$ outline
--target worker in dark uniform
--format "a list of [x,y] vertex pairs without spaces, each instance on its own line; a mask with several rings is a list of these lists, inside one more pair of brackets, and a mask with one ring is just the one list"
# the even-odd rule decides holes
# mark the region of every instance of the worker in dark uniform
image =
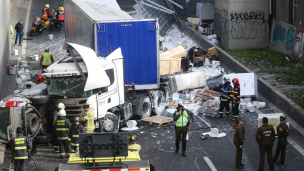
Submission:
[[24,171],[25,169],[25,162],[28,158],[28,152],[30,152],[32,148],[32,143],[27,137],[23,136],[23,132],[24,133],[22,129],[18,128],[17,131],[17,137],[16,137],[11,140],[12,142],[12,147],[11,145],[12,152],[12,156],[14,156],[14,170],[17,171]]
[[[275,155],[273,158],[273,161],[275,164],[280,155],[280,161],[276,164],[284,164],[285,158],[286,148],[287,142],[287,137],[289,134],[289,129],[287,124],[286,123],[286,118],[282,116],[280,116],[280,123],[277,127],[278,141],[276,150]],[[281,153],[281,157],[280,154],[280,152]]]
[[230,97],[232,101],[232,109],[234,116],[232,120],[233,121],[235,121],[238,116],[239,118],[239,112],[240,96],[240,89],[239,80],[236,78],[235,77],[232,81],[232,82],[234,85],[234,86],[230,95]]
[[232,90],[232,88],[230,84],[230,78],[227,76],[224,78],[225,84],[223,84],[223,86],[221,90],[221,94],[220,98],[221,102],[220,103],[219,114],[219,118],[222,118],[223,116],[223,111],[225,107],[225,118],[227,118],[230,111],[229,109],[230,95],[230,94]]
[[260,127],[258,129],[256,133],[256,141],[259,145],[260,157],[260,162],[259,169],[257,170],[261,170],[263,171],[264,163],[265,151],[266,151],[268,159],[268,163],[271,171],[272,170],[275,169],[274,168],[272,156],[272,148],[274,144],[275,138],[275,133],[274,128],[270,125],[268,125],[268,119],[267,117],[263,117],[263,125]]
[[234,144],[236,148],[236,169],[243,169],[244,167],[244,166],[241,161],[242,159],[242,154],[244,147],[244,138],[245,130],[243,126],[242,128],[243,122],[243,121],[241,117],[238,117],[236,120],[236,126],[235,124],[233,128],[234,136]]
[[71,148],[69,144],[69,131],[71,127],[71,124],[69,120],[65,118],[66,114],[65,110],[61,109],[58,113],[57,119],[54,124],[54,128],[56,131],[56,133],[59,145],[60,157],[63,158],[64,158],[66,154],[65,152],[67,151],[67,157],[69,157],[71,152]]
[[177,110],[175,114],[173,114],[173,120],[175,121],[176,139],[176,151],[174,152],[178,153],[179,147],[179,142],[181,139],[182,137],[182,156],[186,157],[186,152],[185,154],[186,148],[186,138],[188,130],[188,125],[192,123],[193,117],[193,113],[190,111],[185,109],[184,111],[182,104],[178,104]]
[[79,148],[79,143],[78,141],[80,132],[81,133],[86,133],[84,126],[80,124],[80,118],[78,117],[76,117],[74,121],[74,123],[71,127],[69,134],[69,143],[72,147],[75,152],[78,146]]

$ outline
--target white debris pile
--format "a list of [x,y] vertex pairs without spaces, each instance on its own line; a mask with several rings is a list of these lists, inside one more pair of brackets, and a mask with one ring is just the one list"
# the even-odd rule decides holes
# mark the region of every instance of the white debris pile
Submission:
[[162,43],[162,48],[160,49],[166,49],[164,48],[171,49],[172,49],[180,45],[181,45],[187,50],[194,46],[197,46],[195,42],[190,38],[180,31],[175,24],[173,24],[166,33],[167,34],[163,37],[159,37],[161,38],[159,39]]
[[207,66],[197,67],[192,67],[192,71],[197,72],[204,71],[206,79],[210,79],[211,78],[216,77],[224,73],[225,73],[224,69],[220,66],[214,68],[212,65],[205,65]]
[[12,73],[15,74],[17,74],[16,81],[17,85],[18,83],[18,88],[22,89],[26,88],[26,85],[30,84],[31,86],[36,85],[33,81],[28,81],[33,77],[34,77],[33,73],[29,70],[29,66],[27,65],[27,61],[21,61],[21,58],[18,58],[18,64],[20,65],[15,65],[16,72]]
[[243,99],[244,98],[240,99],[239,111],[240,110],[242,112],[248,111],[252,113],[255,111],[255,107],[259,109],[259,108],[263,108],[267,105],[266,104],[265,102],[257,101],[251,101],[251,98],[245,98]]

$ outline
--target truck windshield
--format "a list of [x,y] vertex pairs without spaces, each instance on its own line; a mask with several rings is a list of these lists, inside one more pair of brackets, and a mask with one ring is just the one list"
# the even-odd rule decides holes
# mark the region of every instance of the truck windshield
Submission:
[[[59,77],[47,78],[47,85],[48,95],[53,96],[65,96],[69,98],[74,98],[89,97],[94,94],[92,90],[88,91],[84,91],[84,88],[85,84],[81,84],[86,81],[80,76],[76,77]],[[81,85],[77,87],[69,91],[68,91],[64,94],[62,94],[62,92],[74,87],[78,85]]]
[[6,141],[8,140],[7,133],[7,128],[10,124],[10,115],[9,117],[10,112],[10,108],[0,108],[0,139]]

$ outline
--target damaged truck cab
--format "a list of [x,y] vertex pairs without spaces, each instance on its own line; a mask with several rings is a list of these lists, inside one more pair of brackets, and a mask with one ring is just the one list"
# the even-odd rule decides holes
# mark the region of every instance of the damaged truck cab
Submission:
[[57,104],[61,103],[65,104],[65,108],[68,119],[73,119],[74,117],[83,115],[82,112],[82,107],[84,103],[89,104],[94,113],[95,127],[99,128],[100,132],[117,132],[122,121],[127,120],[132,116],[131,107],[132,106],[125,102],[124,91],[124,84],[123,61],[121,51],[122,50],[118,49],[105,58],[103,57],[97,57],[95,53],[92,49],[79,45],[71,43],[66,43],[63,49],[69,49],[72,57],[62,59],[49,66],[44,74],[47,78],[47,91],[51,100],[50,103],[55,110]]

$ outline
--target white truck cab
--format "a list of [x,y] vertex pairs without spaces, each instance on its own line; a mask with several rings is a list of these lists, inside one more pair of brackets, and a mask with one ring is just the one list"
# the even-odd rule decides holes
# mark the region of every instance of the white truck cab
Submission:
[[[58,61],[47,68],[46,73],[42,74],[47,77],[47,92],[54,106],[61,102],[65,104],[67,113],[67,117],[75,117],[81,115],[80,111],[83,104],[87,103],[94,112],[96,124],[97,128],[101,123],[103,127],[99,130],[108,132],[117,131],[119,128],[121,118],[127,120],[132,116],[131,109],[126,109],[125,102],[124,72],[123,59],[120,48],[111,53],[108,57],[98,57],[94,51],[90,48],[71,43],[67,43],[62,47],[69,50],[72,56]],[[118,112],[121,110],[129,111],[131,112]]]

